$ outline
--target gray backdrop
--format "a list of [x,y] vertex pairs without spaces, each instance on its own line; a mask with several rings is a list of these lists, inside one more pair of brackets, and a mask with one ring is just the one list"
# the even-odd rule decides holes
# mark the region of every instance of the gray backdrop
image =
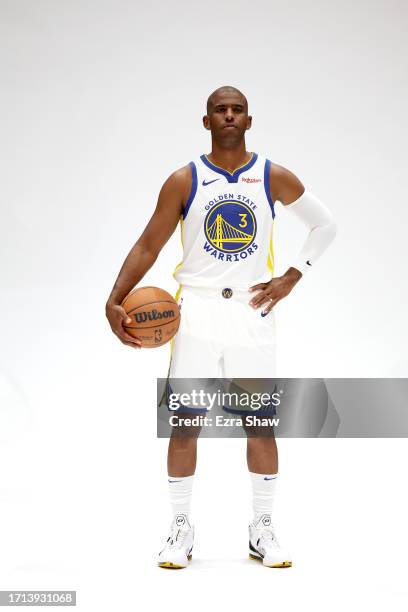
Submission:
[[[407,61],[407,2],[399,0],[298,1],[150,2],[114,0],[0,0],[0,173],[0,278],[0,448],[1,580],[3,588],[78,588],[78,604],[88,610],[127,610],[135,598],[135,576],[145,576],[136,593],[168,608],[169,584],[157,589],[157,581],[175,578],[157,574],[155,554],[168,527],[165,466],[166,440],[156,440],[155,377],[167,375],[169,347],[137,353],[119,344],[104,320],[104,303],[123,258],[149,218],[162,182],[172,171],[209,148],[209,137],[200,124],[207,94],[221,84],[233,84],[246,92],[254,119],[247,146],[294,171],[333,211],[339,226],[339,236],[315,268],[277,308],[279,377],[407,377],[406,273]],[[326,610],[328,600],[343,611],[352,601],[360,607],[406,609],[404,472],[406,447],[397,440],[280,440],[279,444],[282,469],[279,524],[301,570],[289,576],[293,588],[274,580],[273,604],[296,609],[312,601],[314,610]],[[200,525],[199,557],[182,588],[189,595],[202,591],[204,567],[220,606],[230,606],[234,594],[224,586],[250,580],[257,593],[271,593],[262,570],[244,561],[249,507],[242,440],[205,440],[202,446],[194,509]],[[277,274],[283,272],[305,238],[304,230],[278,204],[275,230]],[[180,240],[176,232],[145,281],[176,292],[171,273],[181,257]],[[217,526],[211,519],[211,500],[219,500],[228,517]],[[253,589],[242,589],[235,596],[246,609],[253,605]],[[350,542],[358,543],[359,572],[350,561]],[[386,538],[375,535],[390,511]],[[209,608],[205,597],[193,600],[197,612]],[[220,456],[229,472],[220,474]],[[144,414],[144,435],[137,435]],[[378,563],[379,547],[386,563]]]

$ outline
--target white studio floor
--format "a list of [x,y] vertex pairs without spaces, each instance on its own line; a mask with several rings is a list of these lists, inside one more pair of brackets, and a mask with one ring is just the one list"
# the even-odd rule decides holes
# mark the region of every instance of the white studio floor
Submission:
[[[7,302],[16,305],[2,313],[3,336],[8,359],[2,363],[0,415],[0,590],[19,589],[77,590],[78,609],[93,612],[116,609],[133,610],[143,599],[150,606],[176,606],[180,610],[207,609],[208,605],[246,607],[277,603],[290,610],[306,606],[315,610],[378,609],[406,610],[407,605],[406,566],[408,502],[406,492],[407,443],[405,439],[332,439],[280,440],[280,480],[276,508],[276,524],[279,537],[292,552],[294,567],[286,570],[267,569],[247,558],[247,526],[250,515],[250,483],[246,472],[244,440],[200,440],[192,512],[196,528],[196,543],[190,568],[171,572],[156,567],[155,560],[170,523],[165,466],[167,440],[156,440],[155,389],[154,371],[165,368],[168,356],[165,348],[135,357],[110,336],[101,313],[92,321],[91,312],[98,300],[90,301],[85,313],[70,307],[69,293],[57,296],[47,293],[40,304],[39,294],[10,292]],[[15,341],[15,320],[21,320],[27,310],[36,323],[21,343]],[[58,327],[63,319],[68,327]]]
[[43,435],[27,436],[2,447],[1,462],[3,469],[0,498],[1,530],[0,589],[77,590],[77,608],[88,612],[117,609],[133,611],[143,600],[147,606],[175,606],[182,610],[205,610],[210,605],[243,607],[277,603],[289,610],[307,606],[316,610],[383,609],[387,605],[398,611],[407,609],[408,591],[406,584],[407,503],[404,473],[407,455],[406,440],[280,440],[281,476],[275,516],[280,538],[292,551],[294,568],[273,571],[247,559],[247,524],[250,513],[249,484],[245,468],[243,440],[203,440],[200,444],[199,466],[194,487],[193,515],[196,528],[196,543],[189,569],[169,572],[154,565],[169,524],[165,466],[166,440],[141,443],[137,435],[124,434],[119,440],[104,421],[89,429],[72,444],[66,437],[49,442],[47,434],[55,437],[55,432],[44,430]]

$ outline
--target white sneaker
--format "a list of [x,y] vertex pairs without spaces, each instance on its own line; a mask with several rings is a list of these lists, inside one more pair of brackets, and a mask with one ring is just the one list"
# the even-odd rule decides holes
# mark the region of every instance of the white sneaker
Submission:
[[291,567],[292,563],[290,560],[290,556],[287,551],[283,550],[280,546],[272,528],[271,516],[268,514],[263,514],[256,522],[249,525],[249,558],[255,560],[262,561],[264,566],[268,567],[281,568]]
[[170,529],[170,534],[164,548],[160,553],[158,559],[158,565],[163,568],[174,569],[179,569],[184,568],[188,565],[188,561],[192,558],[191,554],[194,540],[194,529],[190,524],[185,514],[179,514],[175,516]]

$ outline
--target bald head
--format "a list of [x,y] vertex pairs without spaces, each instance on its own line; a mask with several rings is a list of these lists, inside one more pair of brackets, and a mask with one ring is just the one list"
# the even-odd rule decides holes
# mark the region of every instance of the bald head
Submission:
[[244,107],[246,112],[248,111],[248,103],[246,98],[242,92],[236,88],[232,86],[221,86],[211,93],[207,101],[207,114],[210,114],[217,101],[225,95],[231,94],[235,94],[241,98],[241,103]]

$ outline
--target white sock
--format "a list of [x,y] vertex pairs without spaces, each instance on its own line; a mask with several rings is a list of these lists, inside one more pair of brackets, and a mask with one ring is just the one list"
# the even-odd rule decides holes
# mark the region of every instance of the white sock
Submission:
[[169,475],[168,478],[169,485],[170,501],[173,514],[174,517],[179,514],[185,514],[189,519],[190,506],[191,504],[192,490],[194,475],[183,477],[174,477]]
[[264,514],[272,515],[273,503],[275,495],[278,474],[259,474],[250,472],[253,494],[253,507],[254,517],[253,521],[254,523]]

